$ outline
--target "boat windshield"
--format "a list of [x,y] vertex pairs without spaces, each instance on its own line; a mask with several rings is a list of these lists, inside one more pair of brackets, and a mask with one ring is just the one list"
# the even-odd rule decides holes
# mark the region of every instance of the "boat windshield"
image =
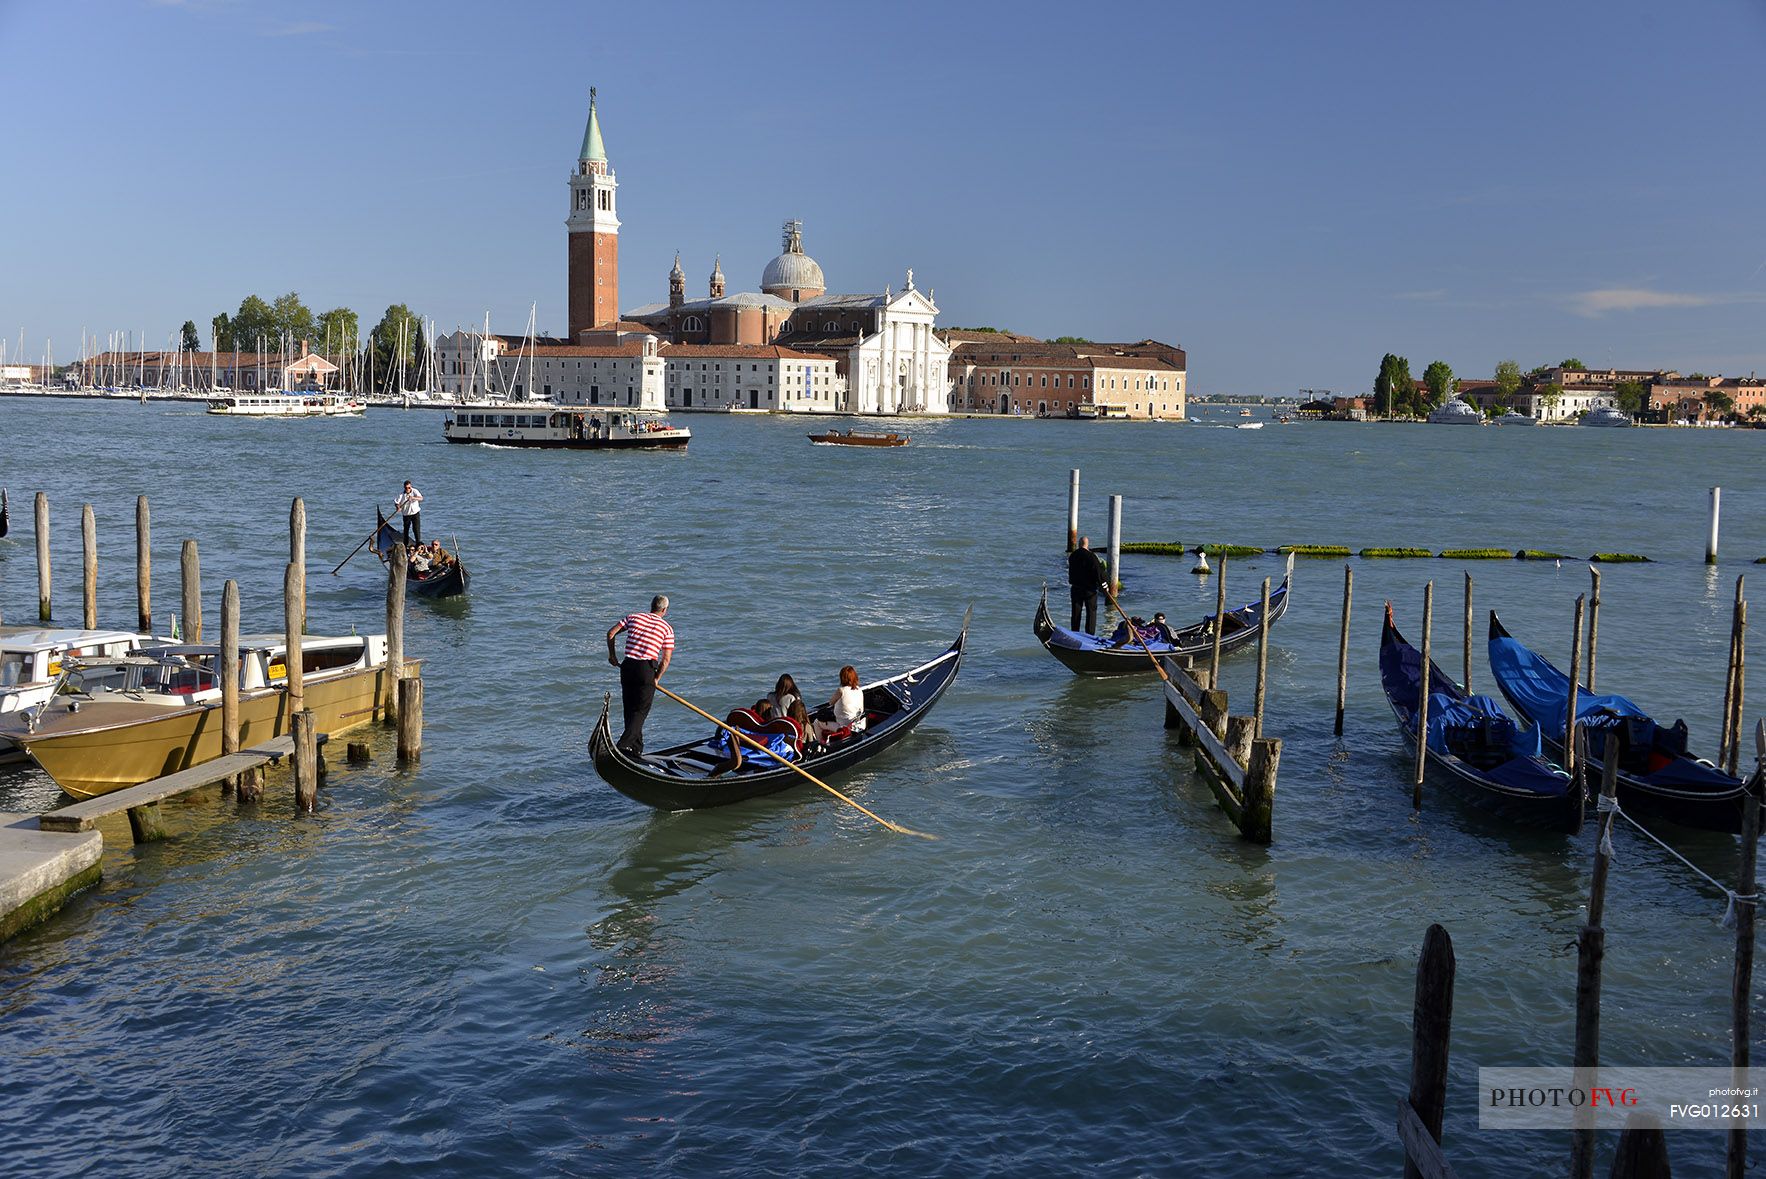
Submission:
[[10,687],[26,681],[29,667],[29,657],[27,653],[13,652],[0,652],[0,687]]

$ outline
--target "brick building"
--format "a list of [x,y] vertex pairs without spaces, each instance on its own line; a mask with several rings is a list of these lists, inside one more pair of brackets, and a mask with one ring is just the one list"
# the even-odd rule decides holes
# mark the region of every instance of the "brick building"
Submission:
[[946,334],[952,349],[950,368],[954,408],[970,413],[994,413],[1051,417],[1078,416],[1089,406],[1106,416],[1180,420],[1186,415],[1187,356],[1183,349],[1151,340],[1128,343],[1053,343],[1007,333],[957,332]]

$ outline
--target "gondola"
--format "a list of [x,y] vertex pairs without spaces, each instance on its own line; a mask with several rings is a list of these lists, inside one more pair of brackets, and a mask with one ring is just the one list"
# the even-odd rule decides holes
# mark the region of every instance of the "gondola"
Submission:
[[[1671,727],[1661,726],[1631,700],[1615,694],[1595,695],[1582,686],[1578,692],[1577,719],[1588,738],[1587,774],[1596,779],[1603,770],[1608,743],[1617,737],[1620,751],[1616,779],[1619,802],[1632,815],[1660,817],[1689,827],[1739,834],[1746,788],[1743,782],[1687,752],[1687,725],[1680,719]],[[1562,755],[1569,680],[1558,668],[1511,637],[1492,610],[1489,622],[1489,661],[1499,689],[1522,718],[1538,725],[1548,746]]]
[[0,488],[0,538],[4,538],[9,533],[9,510],[6,492]]
[[[1539,725],[1519,728],[1492,697],[1467,694],[1430,660],[1426,761],[1440,770],[1445,784],[1471,804],[1517,822],[1573,833],[1581,829],[1585,813],[1585,794],[1563,769],[1545,761]],[[1421,654],[1405,641],[1395,625],[1391,605],[1387,602],[1380,652],[1381,683],[1408,748],[1415,749],[1421,676]]]
[[[406,584],[408,593],[420,598],[432,600],[461,596],[467,593],[470,586],[470,574],[460,559],[457,549],[449,554],[454,558],[444,569],[421,574],[414,570],[408,570]],[[402,540],[399,530],[377,510],[378,526],[370,546],[385,565],[390,563],[392,548]]]
[[[668,811],[703,809],[737,803],[805,784],[805,779],[787,767],[755,768],[747,766],[716,778],[707,777],[710,769],[724,758],[717,731],[694,741],[634,757],[617,748],[611,728],[611,692],[588,744],[596,770],[614,789],[645,805]],[[914,669],[863,687],[868,724],[862,731],[803,758],[801,766],[823,780],[874,758],[904,738],[930,710],[957,675],[965,648],[968,618],[961,632],[943,653]]]
[[[1137,641],[1121,648],[1112,648],[1107,639],[1056,626],[1047,609],[1048,589],[1045,585],[1033,623],[1034,632],[1047,651],[1077,675],[1099,677],[1152,673],[1155,667]],[[1223,655],[1254,643],[1258,635],[1261,599],[1228,611],[1220,645]],[[1155,655],[1197,655],[1212,651],[1214,615],[1174,633],[1173,644],[1157,642],[1147,644]],[[1292,568],[1292,558],[1282,583],[1270,594],[1270,626],[1279,621],[1288,608]]]

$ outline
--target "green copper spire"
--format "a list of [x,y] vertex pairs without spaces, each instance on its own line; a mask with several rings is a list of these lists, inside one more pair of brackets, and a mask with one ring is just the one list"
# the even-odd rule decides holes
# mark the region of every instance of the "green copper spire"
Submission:
[[607,159],[596,110],[596,89],[591,87],[591,100],[589,116],[583,139],[579,161],[606,163]]

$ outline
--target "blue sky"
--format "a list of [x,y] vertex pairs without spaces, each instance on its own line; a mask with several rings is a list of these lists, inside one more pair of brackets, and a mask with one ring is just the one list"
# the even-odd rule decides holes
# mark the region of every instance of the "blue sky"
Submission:
[[1754,0],[1583,3],[921,4],[888,5],[325,3],[183,0],[90,3],[0,0],[5,181],[0,187],[0,333],[36,360],[50,336],[59,360],[77,353],[79,332],[143,331],[156,347],[187,317],[205,323],[249,293],[299,292],[314,310],[348,304],[370,325],[395,300],[449,327],[492,317],[493,329],[563,328],[565,178],[580,140],[590,84],[598,85],[608,150],[620,183],[622,306],[662,299],[676,248],[697,297],[719,251],[733,290],[754,288],[786,217],[797,217],[834,290],[878,290],[908,269],[938,296],[943,322],[1118,339],[1152,336],[1189,348],[1193,392],[1289,392],[1300,386],[1366,389],[1387,350],[1478,376],[1502,359],[1766,372],[1766,169],[1759,64],[1766,49],[1766,5]]

